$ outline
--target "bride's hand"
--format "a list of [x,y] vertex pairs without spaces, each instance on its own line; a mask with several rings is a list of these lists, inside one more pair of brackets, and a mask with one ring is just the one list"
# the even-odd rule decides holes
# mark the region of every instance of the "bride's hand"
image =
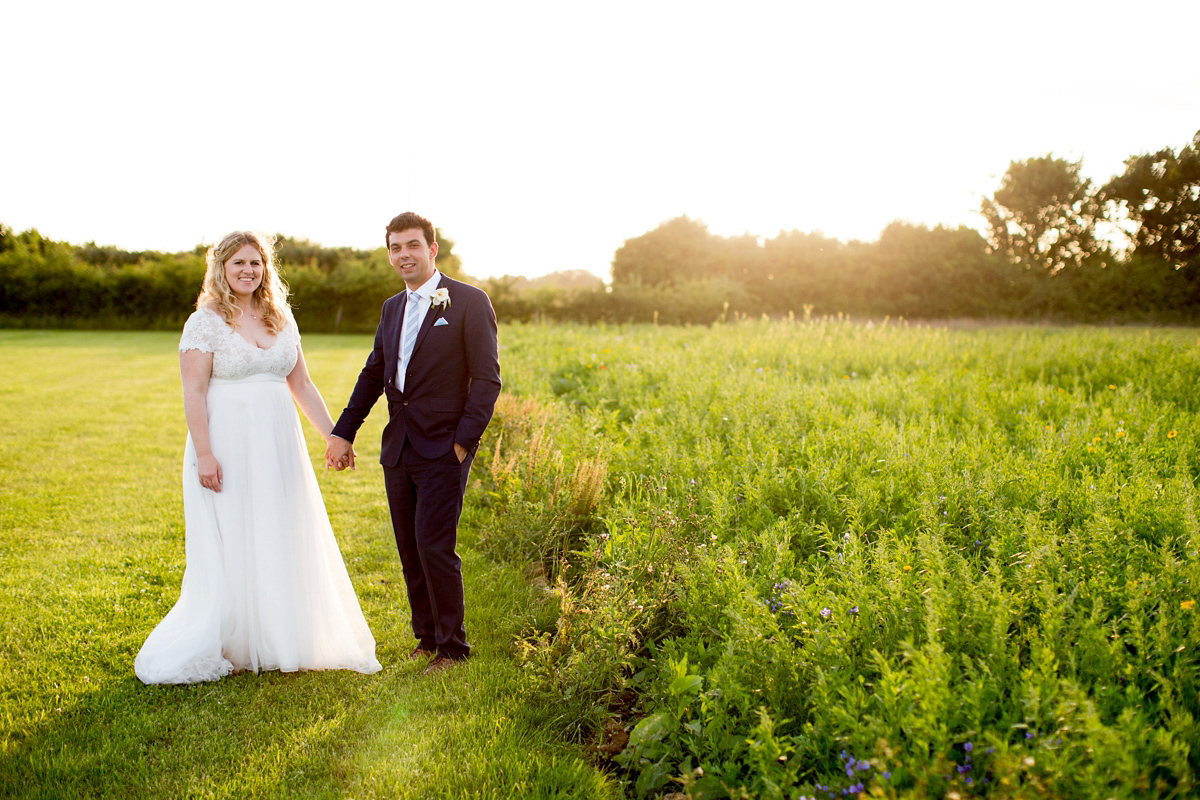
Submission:
[[207,455],[198,457],[198,467],[199,479],[202,486],[215,492],[221,492],[223,478],[222,471],[218,461],[211,453]]
[[348,467],[354,470],[356,454],[350,442],[337,436],[330,435],[327,439],[327,449],[325,454],[326,470],[332,468],[337,471],[341,471]]

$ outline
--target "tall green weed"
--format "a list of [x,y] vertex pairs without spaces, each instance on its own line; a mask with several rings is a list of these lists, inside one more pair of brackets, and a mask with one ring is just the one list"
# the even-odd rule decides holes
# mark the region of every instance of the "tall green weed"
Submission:
[[[505,558],[540,559],[561,603],[558,621],[526,637],[522,657],[541,691],[562,699],[564,731],[597,738],[642,797],[681,789],[694,796],[840,797],[845,789],[909,795],[1186,796],[1195,790],[1200,758],[1200,684],[1196,502],[1199,341],[1191,330],[1007,328],[962,329],[852,324],[829,319],[800,322],[744,321],[704,328],[506,326],[501,337],[508,390],[543,416],[523,439],[502,422],[492,434],[508,466],[486,477],[489,502],[506,512],[496,530],[521,532],[490,547]],[[570,517],[558,495],[573,466],[602,456],[607,476],[593,508]]]

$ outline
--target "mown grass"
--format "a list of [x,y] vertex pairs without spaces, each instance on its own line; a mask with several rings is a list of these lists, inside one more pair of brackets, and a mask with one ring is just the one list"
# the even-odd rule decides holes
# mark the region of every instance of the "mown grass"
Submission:
[[[606,797],[615,795],[614,783],[557,735],[556,705],[521,700],[522,674],[513,659],[513,639],[547,613],[542,593],[529,588],[519,569],[498,564],[465,547],[470,631],[477,657],[440,677],[422,680],[406,657],[412,643],[402,580],[388,521],[377,459],[382,414],[373,415],[361,435],[356,473],[317,474],[350,574],[377,641],[383,672],[371,677],[346,672],[244,675],[193,687],[144,687],[132,673],[133,658],[145,637],[176,599],[184,565],[184,535],[179,474],[185,431],[181,410],[175,333],[0,332],[0,797]],[[336,415],[370,345],[369,337],[311,337],[305,339],[309,367]],[[315,464],[320,455],[319,438],[306,430]]]

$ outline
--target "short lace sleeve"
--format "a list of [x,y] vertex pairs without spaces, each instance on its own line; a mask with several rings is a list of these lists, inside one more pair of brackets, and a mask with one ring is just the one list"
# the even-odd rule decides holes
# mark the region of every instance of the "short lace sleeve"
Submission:
[[190,315],[185,324],[179,345],[179,351],[196,350],[208,353],[214,353],[220,332],[216,323],[220,320],[218,315],[207,309],[198,309]]

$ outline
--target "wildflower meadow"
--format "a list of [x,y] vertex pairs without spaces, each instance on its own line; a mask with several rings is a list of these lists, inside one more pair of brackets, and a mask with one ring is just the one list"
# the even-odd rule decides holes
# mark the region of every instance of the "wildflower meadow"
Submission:
[[1200,337],[1191,329],[1000,327],[969,328],[765,318],[698,328],[512,326],[502,336],[507,386],[481,473],[481,547],[536,571],[559,607],[555,624],[525,632],[520,653],[533,692],[558,701],[564,732],[588,740],[627,778],[630,796],[838,798],[846,796],[1193,797],[1200,760],[1200,641],[1197,503]]

